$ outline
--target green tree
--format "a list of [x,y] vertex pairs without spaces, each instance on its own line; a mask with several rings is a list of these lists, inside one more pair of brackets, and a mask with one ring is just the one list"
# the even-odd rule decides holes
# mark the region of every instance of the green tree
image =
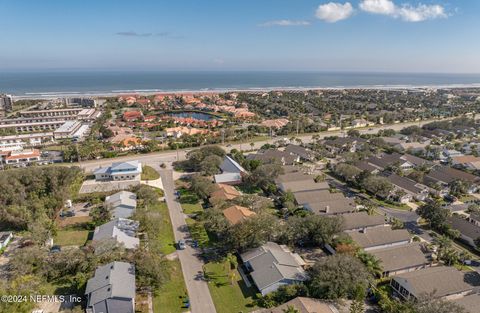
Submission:
[[447,220],[450,214],[450,212],[447,208],[443,208],[437,201],[432,203],[428,203],[424,204],[417,209],[417,212],[420,216],[428,221],[431,227],[440,230],[444,230],[447,225]]
[[361,261],[354,257],[344,254],[325,257],[317,261],[308,271],[309,279],[308,286],[311,296],[322,299],[329,299],[334,300],[342,298],[354,298],[359,287],[366,289],[372,277]]

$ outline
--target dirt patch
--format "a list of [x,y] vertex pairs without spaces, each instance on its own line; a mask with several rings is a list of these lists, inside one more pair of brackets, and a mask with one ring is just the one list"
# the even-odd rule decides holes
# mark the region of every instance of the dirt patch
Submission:
[[57,220],[57,225],[61,228],[78,224],[87,223],[91,221],[93,219],[89,216],[73,216],[75,217],[71,217],[59,218]]

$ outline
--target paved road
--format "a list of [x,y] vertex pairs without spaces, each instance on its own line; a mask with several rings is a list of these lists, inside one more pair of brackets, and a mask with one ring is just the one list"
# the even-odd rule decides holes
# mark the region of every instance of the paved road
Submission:
[[[84,161],[79,164],[77,163],[72,163],[72,165],[78,165],[85,169],[86,172],[90,172],[99,167],[109,165],[113,162],[124,161],[138,160],[147,165],[154,164],[159,164],[163,162],[173,162],[178,158],[181,160],[185,158],[185,153],[194,148],[171,151],[157,152],[146,154],[129,155],[112,159],[104,159]],[[358,129],[361,134],[370,134],[375,133],[382,129],[393,129],[398,131],[405,127],[416,125],[420,126],[433,121],[428,119],[428,121],[412,122],[394,124],[373,126],[369,128]],[[250,142],[238,143],[222,146],[228,151],[234,148],[240,150],[257,150],[262,146],[267,143],[271,144],[283,138],[282,136],[270,139],[255,142],[253,148],[250,144]],[[330,136],[343,136],[347,131],[332,131],[330,132],[321,132],[316,134],[319,139]],[[302,135],[296,136],[301,139],[303,143],[308,143],[312,141],[312,134]]]
[[[203,262],[199,255],[200,251],[187,245],[186,250],[178,250],[178,256],[181,263],[183,273],[189,296],[191,307],[191,312],[196,313],[216,313],[215,307],[210,294],[207,283],[204,279],[203,274]],[[173,227],[175,240],[185,239],[190,239],[187,225],[179,203],[176,199],[174,192],[174,183],[171,169],[159,170],[164,187],[165,197]]]

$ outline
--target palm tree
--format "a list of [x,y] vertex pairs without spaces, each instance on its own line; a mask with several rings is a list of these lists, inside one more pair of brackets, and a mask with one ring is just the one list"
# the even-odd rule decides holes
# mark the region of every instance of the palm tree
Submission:
[[231,286],[235,280],[236,276],[235,269],[237,268],[238,264],[238,262],[236,256],[231,253],[228,253],[226,257],[226,260],[228,265],[228,269]]
[[369,272],[373,275],[377,277],[381,276],[383,272],[383,269],[381,265],[381,261],[379,260],[374,256],[368,253],[364,252],[359,252],[358,257],[366,267]]

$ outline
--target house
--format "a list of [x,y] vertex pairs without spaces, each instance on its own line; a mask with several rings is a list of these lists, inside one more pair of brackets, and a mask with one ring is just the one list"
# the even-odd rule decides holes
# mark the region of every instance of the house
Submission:
[[260,161],[265,164],[270,163],[277,163],[283,165],[292,165],[300,162],[300,156],[296,155],[283,151],[276,149],[267,149],[259,152],[255,154],[251,154],[247,156],[247,159],[252,160],[256,160]]
[[137,204],[136,198],[137,200],[136,194],[126,191],[121,191],[105,198],[105,207],[110,210],[113,218],[127,218],[131,216],[135,211]]
[[362,138],[346,137],[337,137],[337,138],[325,140],[324,144],[327,149],[328,150],[333,153],[346,152],[355,152],[360,148],[367,142],[366,140]]
[[385,218],[379,215],[370,215],[366,212],[356,212],[352,213],[348,213],[340,215],[343,220],[342,231],[349,232],[363,230],[370,228],[378,227],[382,227],[386,225]]
[[303,180],[287,182],[280,183],[278,184],[278,188],[283,192],[289,192],[287,191],[294,192],[306,191],[323,190],[327,190],[327,192],[330,188],[329,184],[326,182],[315,182],[311,176],[307,175],[308,176],[309,176],[307,179]]
[[333,304],[330,304],[320,300],[311,298],[303,297],[297,297],[281,305],[274,308],[265,309],[254,312],[257,313],[281,313],[288,312],[288,308],[293,307],[299,313],[338,313],[338,311]]
[[428,197],[430,189],[426,186],[418,183],[408,178],[393,173],[390,174],[385,177],[394,185],[397,190],[401,190],[416,200],[420,201],[424,201]]
[[317,202],[330,201],[341,199],[345,198],[344,194],[339,192],[337,193],[332,193],[327,190],[308,190],[306,191],[299,191],[293,193],[296,203],[305,207],[308,209],[309,205]]
[[312,151],[308,149],[298,145],[293,145],[291,144],[286,147],[284,151],[291,154],[299,156],[301,160],[306,161],[313,161],[315,158],[315,153]]
[[262,295],[275,291],[282,285],[289,285],[299,283],[304,281],[308,278],[303,268],[305,263],[298,254],[293,253],[285,246],[277,244],[273,242],[268,242],[259,248],[250,250],[240,255],[242,261],[245,268],[249,271],[254,282]]
[[365,127],[369,126],[369,124],[367,120],[363,119],[356,119],[352,120],[351,124],[353,128],[358,128]]
[[450,301],[457,305],[464,308],[467,311],[464,313],[478,313],[478,311],[480,307],[480,294],[476,293],[472,294],[470,294],[460,298]]
[[135,313],[135,297],[136,293],[135,276],[135,270],[134,265],[123,262],[113,262],[97,268],[93,277],[88,280],[86,287],[85,293],[87,300],[87,313],[107,313],[112,312],[131,313]]
[[464,156],[459,156],[451,158],[452,166],[455,166],[470,170],[479,170],[480,168],[480,157],[472,156],[474,155],[466,155]]
[[[136,249],[139,245],[139,239],[135,237],[139,226],[139,222],[131,220],[122,218],[118,218],[99,226],[95,228],[93,236],[93,241],[99,242],[100,241],[112,241],[118,244],[123,245],[127,249]],[[97,251],[94,252],[99,253],[104,251]]]
[[143,115],[141,111],[125,111],[123,115],[123,120],[127,122],[131,122],[141,120],[143,119]]
[[460,231],[460,238],[466,242],[473,247],[476,248],[475,240],[480,238],[480,226],[474,222],[476,221],[471,219],[469,220],[456,215],[452,215],[452,216],[448,218],[448,224],[454,229]]
[[378,249],[368,252],[380,261],[383,272],[382,276],[387,277],[421,269],[430,266],[431,262],[430,258],[425,252],[423,246],[418,243],[410,243],[402,245]]
[[411,153],[420,153],[425,151],[427,146],[429,145],[429,142],[403,142],[396,144],[393,146],[401,151],[407,151]]
[[356,211],[356,205],[354,199],[344,197],[339,199],[321,201],[312,203],[308,203],[304,208],[308,210],[314,214],[323,215],[336,215],[340,214],[349,213]]
[[279,119],[266,120],[261,123],[261,125],[266,127],[271,128],[279,129],[283,127],[289,123],[289,120],[287,119],[281,119],[283,118]]
[[438,165],[432,169],[429,173],[424,176],[424,182],[428,185],[440,185],[446,187],[451,183],[457,180],[465,181],[471,185],[467,193],[473,193],[477,190],[480,179],[478,176],[446,166]]
[[236,205],[233,205],[223,210],[223,214],[229,223],[232,225],[240,223],[252,216],[256,215],[256,213],[244,207]]
[[393,277],[390,283],[393,290],[400,296],[405,299],[420,299],[423,297],[443,298],[447,300],[451,300],[460,298],[470,293],[480,285],[480,274],[473,272],[461,272],[454,267],[438,266],[436,267],[430,267],[416,271],[400,274]]
[[98,181],[107,181],[136,180],[140,180],[142,171],[142,166],[139,161],[135,160],[135,161],[122,162],[118,162],[112,163],[111,167],[100,167],[94,171],[95,179]]
[[20,149],[22,150],[8,151],[0,151],[0,164],[4,163],[8,165],[19,164],[28,164],[40,161],[41,157],[40,151],[37,149]]
[[4,231],[0,232],[0,250],[4,249],[9,243],[13,238],[13,233],[9,231]]
[[215,182],[219,184],[226,184],[233,185],[240,184],[243,176],[247,171],[238,163],[229,156],[225,156],[224,160],[220,166],[222,173],[214,176]]
[[210,202],[216,202],[221,201],[232,200],[240,196],[241,194],[236,188],[230,185],[224,184],[215,184],[216,188],[210,195]]
[[348,234],[359,247],[366,251],[370,251],[396,246],[404,245],[410,243],[411,239],[410,235],[408,231],[404,229],[392,230],[390,226],[366,228],[360,230],[348,232]]

